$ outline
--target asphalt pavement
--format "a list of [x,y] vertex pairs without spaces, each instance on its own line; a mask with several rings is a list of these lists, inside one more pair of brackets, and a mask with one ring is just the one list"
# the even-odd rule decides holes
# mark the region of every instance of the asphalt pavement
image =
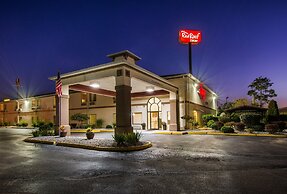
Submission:
[[[287,138],[257,137],[243,137],[196,135],[162,135],[147,133],[143,133],[143,139],[153,142],[153,147],[142,151],[126,153],[105,152],[40,144],[26,143],[22,140],[30,135],[31,130],[25,129],[0,128],[0,193],[49,193],[53,194],[76,193],[159,193],[167,194],[192,193],[287,193]],[[96,133],[97,138],[111,138],[112,133]],[[84,133],[79,135],[84,137]]]

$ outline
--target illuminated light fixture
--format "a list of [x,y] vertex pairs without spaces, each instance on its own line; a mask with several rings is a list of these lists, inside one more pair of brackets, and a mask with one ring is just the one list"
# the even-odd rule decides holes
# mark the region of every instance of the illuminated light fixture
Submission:
[[30,101],[26,100],[23,102],[27,105],[29,102]]
[[154,92],[154,87],[152,86],[147,86],[146,88],[146,92]]
[[3,101],[5,102],[9,102],[11,100],[9,99],[4,99]]
[[198,86],[197,82],[196,84],[195,82],[193,86],[196,88]]
[[97,83],[93,83],[89,85],[94,88],[99,88],[101,86]]

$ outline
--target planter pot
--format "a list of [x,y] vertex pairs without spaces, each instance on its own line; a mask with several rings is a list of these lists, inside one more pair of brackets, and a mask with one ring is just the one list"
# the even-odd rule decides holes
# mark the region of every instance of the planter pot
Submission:
[[60,132],[60,137],[65,137],[67,134],[67,132]]
[[94,133],[92,132],[88,132],[90,133],[86,133],[87,140],[88,139],[93,139],[94,137]]

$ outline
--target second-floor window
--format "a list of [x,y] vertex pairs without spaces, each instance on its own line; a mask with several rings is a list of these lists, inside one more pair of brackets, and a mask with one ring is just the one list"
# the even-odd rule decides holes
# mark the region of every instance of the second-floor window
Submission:
[[91,105],[95,105],[96,101],[96,94],[89,94],[89,104]]
[[81,93],[81,104],[82,106],[87,105],[87,93]]

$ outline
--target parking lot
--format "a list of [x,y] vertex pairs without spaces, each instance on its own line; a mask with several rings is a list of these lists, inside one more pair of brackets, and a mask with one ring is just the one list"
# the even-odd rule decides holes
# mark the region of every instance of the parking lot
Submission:
[[[160,135],[148,133],[143,133],[143,139],[153,142],[153,147],[143,151],[126,153],[104,152],[48,145],[26,143],[21,140],[28,137],[31,130],[27,129],[20,129],[0,128],[0,183],[1,193],[256,193],[285,193],[287,189],[287,138],[257,137],[202,136],[198,135]],[[95,138],[111,138],[112,133],[97,133]]]

